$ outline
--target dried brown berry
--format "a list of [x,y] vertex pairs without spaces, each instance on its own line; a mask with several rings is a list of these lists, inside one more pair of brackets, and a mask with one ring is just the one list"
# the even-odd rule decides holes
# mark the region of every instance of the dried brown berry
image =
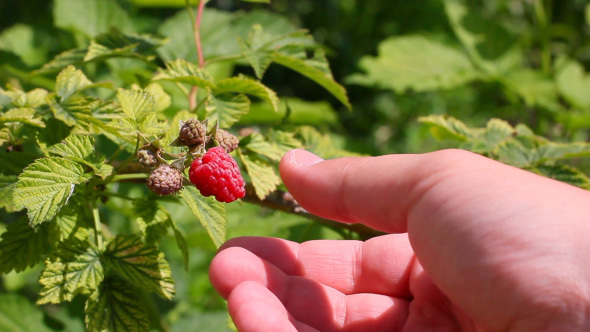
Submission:
[[226,131],[221,129],[217,129],[215,136],[215,139],[221,147],[222,147],[229,153],[237,148],[239,144],[239,140],[237,137]]
[[167,195],[175,193],[179,191],[182,187],[183,182],[183,178],[182,174],[179,170],[168,165],[162,165],[153,171],[147,181],[148,187],[155,193],[161,195]]
[[179,140],[188,145],[197,145],[204,144],[208,138],[206,134],[207,130],[206,124],[202,123],[195,119],[188,119],[183,125],[180,130],[179,135]]
[[148,167],[152,167],[157,165],[158,161],[155,154],[150,150],[146,149],[142,149],[138,151],[138,156],[137,154],[138,162],[142,165]]

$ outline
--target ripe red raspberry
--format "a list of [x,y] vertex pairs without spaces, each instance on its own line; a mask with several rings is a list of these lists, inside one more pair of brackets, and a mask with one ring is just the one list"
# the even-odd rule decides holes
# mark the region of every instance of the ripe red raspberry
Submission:
[[197,187],[203,196],[215,196],[216,200],[222,202],[229,203],[245,196],[245,181],[241,175],[240,170],[235,160],[221,147],[213,147],[206,152],[202,158],[195,159],[192,163],[189,172],[190,181]]

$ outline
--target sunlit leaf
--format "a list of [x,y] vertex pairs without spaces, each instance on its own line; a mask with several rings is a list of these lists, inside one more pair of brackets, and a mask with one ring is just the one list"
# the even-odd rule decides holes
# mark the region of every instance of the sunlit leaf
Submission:
[[269,194],[274,191],[281,182],[281,181],[274,168],[272,165],[255,155],[249,154],[239,153],[240,159],[244,165],[251,180],[258,198],[262,200]]
[[203,197],[195,187],[189,186],[182,191],[182,198],[189,208],[197,218],[200,223],[205,227],[214,244],[218,247],[226,241],[226,228],[227,220],[224,203],[217,202],[213,197]]
[[83,90],[90,88],[99,87],[110,87],[112,83],[94,83],[89,80],[84,74],[81,70],[76,69],[74,66],[70,65],[63,70],[59,73],[56,79],[56,94],[61,97],[61,102],[64,102],[74,94]]
[[468,57],[458,48],[435,41],[422,36],[402,36],[390,38],[380,43],[377,57],[368,56],[361,59],[360,66],[366,73],[353,75],[346,80],[350,83],[388,88],[401,93],[408,90],[423,91],[454,88],[480,78],[480,74],[473,66]]
[[81,183],[82,179],[81,176],[84,172],[81,166],[77,163],[63,158],[52,157],[50,158],[42,158],[25,168],[19,178],[13,193],[14,203],[17,209],[27,208],[27,213],[30,221],[33,225],[37,225],[54,217],[62,206],[65,204],[73,192],[75,185]]
[[162,80],[188,84],[204,88],[210,88],[214,86],[213,80],[209,74],[195,64],[184,60],[178,60],[166,63],[166,69],[161,71],[152,79],[155,81]]
[[241,118],[241,116],[249,111],[250,101],[245,95],[241,94],[234,95],[228,94],[222,95],[211,95],[210,100],[206,107],[206,117],[213,123],[218,123],[221,128],[229,128]]
[[216,95],[228,93],[238,93],[253,96],[261,99],[271,104],[274,111],[278,111],[278,98],[275,92],[256,80],[253,80],[242,75],[225,79],[218,82],[212,92]]
[[45,267],[38,281],[44,286],[40,293],[40,297],[37,302],[38,304],[59,303],[66,301],[71,301],[75,295],[80,294],[88,295],[96,291],[104,278],[104,269],[100,259],[100,253],[94,248],[86,243],[74,241],[71,241],[61,244],[57,251],[48,258],[45,263]]
[[429,115],[431,116],[420,117],[418,121],[429,124],[432,134],[438,139],[446,139],[448,138],[460,141],[464,141],[475,136],[478,132],[475,130],[468,128],[463,122],[452,117],[448,117],[437,115]]
[[42,119],[40,115],[32,108],[14,108],[10,110],[1,114],[0,115],[0,123],[4,123],[17,122],[27,124],[35,127],[44,128],[45,124]]

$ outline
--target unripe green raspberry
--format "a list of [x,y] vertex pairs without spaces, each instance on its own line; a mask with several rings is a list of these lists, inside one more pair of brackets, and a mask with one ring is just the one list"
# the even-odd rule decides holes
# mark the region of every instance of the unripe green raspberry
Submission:
[[237,148],[239,144],[239,139],[235,136],[228,132],[222,129],[218,129],[215,135],[215,139],[221,147],[222,147],[229,153]]
[[206,124],[202,123],[195,119],[188,119],[181,128],[179,134],[179,138],[184,144],[189,145],[196,145],[205,144],[207,138],[206,134],[207,130]]

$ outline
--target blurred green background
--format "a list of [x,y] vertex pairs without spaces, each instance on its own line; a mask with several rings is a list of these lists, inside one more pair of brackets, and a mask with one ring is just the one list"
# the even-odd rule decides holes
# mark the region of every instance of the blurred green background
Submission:
[[[590,64],[590,7],[583,0],[491,0],[485,1],[433,0],[413,1],[387,0],[273,0],[269,5],[230,0],[209,2],[203,18],[203,46],[206,57],[228,56],[237,49],[236,38],[245,36],[251,24],[260,24],[269,31],[286,32],[299,28],[308,29],[325,50],[335,79],[346,87],[353,108],[349,110],[313,82],[280,66],[271,66],[262,81],[278,93],[283,113],[273,114],[265,104],[255,105],[251,113],[241,119],[240,127],[269,127],[281,120],[289,105],[292,123],[312,125],[331,135],[329,143],[357,154],[419,153],[457,145],[455,141],[437,140],[418,118],[430,115],[445,115],[460,119],[470,126],[482,127],[492,118],[501,118],[513,125],[523,122],[538,134],[559,142],[587,141],[590,124],[590,78],[586,71]],[[156,34],[169,38],[169,42],[157,50],[156,64],[176,58],[197,61],[185,0],[33,0],[17,1],[1,0],[0,5],[0,84],[15,86],[26,90],[38,87],[52,88],[54,76],[29,75],[65,50],[86,46],[91,38],[114,25],[123,32]],[[183,206],[172,207],[174,219],[186,234],[190,255],[189,273],[183,270],[182,258],[172,238],[165,238],[162,245],[171,263],[178,295],[172,303],[154,299],[153,309],[165,317],[168,331],[230,331],[224,301],[214,293],[208,281],[207,267],[216,251],[205,230],[196,225]],[[0,299],[0,331],[83,331],[83,302],[38,308],[33,305],[39,289],[37,279],[40,269],[31,269],[21,273],[2,276]],[[228,236],[252,235],[277,236],[299,241],[322,238],[345,238],[351,236],[299,217],[244,204],[228,205]],[[84,70],[95,79],[110,79],[118,87],[147,81],[153,70],[142,62],[130,59],[109,59],[104,67],[89,65]],[[106,217],[111,225],[124,231],[131,208],[124,200],[112,199],[108,204],[115,213]],[[207,68],[219,77],[239,73],[255,76],[245,63],[225,61]],[[187,107],[186,98],[172,87],[165,87],[173,97],[168,115]],[[134,196],[134,187],[121,185],[120,192]],[[577,163],[587,172],[583,161]]]

